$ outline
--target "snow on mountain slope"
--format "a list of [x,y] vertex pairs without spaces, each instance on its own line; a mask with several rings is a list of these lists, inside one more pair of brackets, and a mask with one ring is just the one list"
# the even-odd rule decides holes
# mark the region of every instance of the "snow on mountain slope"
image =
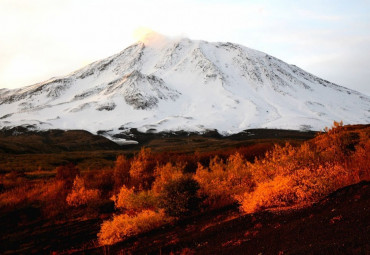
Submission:
[[370,123],[370,97],[349,89],[334,84],[314,76],[293,65],[288,64],[264,53],[231,43],[213,43],[183,39],[169,39],[153,33],[150,40],[136,43],[115,55],[100,61],[95,62],[71,74],[15,90],[0,89],[0,126],[33,125],[40,129],[84,129],[95,133],[100,130],[110,130],[110,135],[132,128],[137,128],[141,131],[174,131],[181,130],[202,132],[208,129],[215,129],[224,134],[236,133],[249,128],[272,128],[321,130],[326,126],[331,126],[333,120],[342,120],[347,124]]

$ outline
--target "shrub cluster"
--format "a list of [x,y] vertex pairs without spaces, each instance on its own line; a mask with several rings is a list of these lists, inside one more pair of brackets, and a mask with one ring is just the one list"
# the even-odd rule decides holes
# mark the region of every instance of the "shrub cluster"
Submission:
[[154,163],[152,154],[150,150],[144,148],[134,157],[130,163],[122,156],[117,158],[115,170],[114,174],[119,176],[119,180],[122,185],[117,193],[111,197],[120,213],[114,216],[112,220],[105,221],[102,226],[98,236],[99,242],[103,245],[111,244],[123,240],[132,235],[147,231],[169,222],[175,217],[179,217],[191,214],[199,208],[200,199],[198,194],[199,186],[198,182],[190,175],[184,173],[186,165],[181,163],[175,164],[168,162],[166,164]]
[[[115,213],[111,219],[104,222],[98,235],[100,245],[109,245],[139,233],[147,231],[178,218],[191,215],[202,210],[209,210],[231,204],[239,203],[242,212],[251,213],[268,208],[290,206],[300,204],[309,204],[337,189],[364,180],[370,180],[370,126],[345,126],[335,121],[333,129],[328,129],[310,141],[295,146],[290,144],[276,145],[262,156],[251,159],[251,151],[247,149],[235,150],[230,154],[224,152],[204,154],[195,153],[190,155],[155,154],[145,147],[130,159],[122,155],[117,157],[114,168],[87,171],[81,173],[73,164],[56,168],[56,178],[47,181],[24,184],[25,176],[18,174],[5,175],[0,196],[0,207],[16,206],[25,203],[44,205],[46,215],[55,215],[65,209],[80,211],[98,204],[107,204]],[[258,149],[258,154],[268,148],[264,145],[252,147]]]
[[271,207],[277,207],[293,205],[300,203],[310,203],[339,188],[364,180],[370,180],[370,158],[368,153],[370,146],[370,128],[360,129],[352,129],[347,127],[343,127],[342,123],[335,122],[333,129],[326,129],[325,133],[319,135],[314,139],[298,147],[293,147],[288,144],[285,146],[277,146],[271,151],[266,153],[264,158],[255,160],[253,164],[249,163],[248,165],[253,174],[253,178],[256,183],[256,188],[251,191],[247,191],[243,194],[235,197],[240,204],[243,211],[248,213]]
[[247,166],[247,162],[241,154],[235,153],[228,158],[225,162],[217,156],[211,159],[208,167],[205,167],[199,163],[194,178],[199,183],[202,196],[206,197],[205,203],[212,208],[220,207],[235,202],[234,197],[246,191],[250,191],[255,185],[250,169]]

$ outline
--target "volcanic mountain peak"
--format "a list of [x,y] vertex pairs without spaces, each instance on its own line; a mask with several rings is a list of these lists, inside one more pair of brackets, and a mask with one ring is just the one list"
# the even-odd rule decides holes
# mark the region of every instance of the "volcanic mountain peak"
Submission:
[[95,133],[100,130],[110,130],[112,135],[123,129],[137,128],[141,131],[153,130],[160,131],[172,131],[181,130],[201,132],[210,129],[216,129],[222,133],[234,133],[251,128],[320,129],[330,125],[333,120],[342,120],[346,123],[370,123],[370,98],[358,92],[334,84],[312,75],[293,65],[288,64],[267,54],[232,43],[213,43],[182,38],[171,39],[153,33],[119,53],[91,64],[66,76],[55,78],[30,86],[14,90],[0,89],[0,126],[33,125],[41,129],[59,128],[64,129],[85,129]]

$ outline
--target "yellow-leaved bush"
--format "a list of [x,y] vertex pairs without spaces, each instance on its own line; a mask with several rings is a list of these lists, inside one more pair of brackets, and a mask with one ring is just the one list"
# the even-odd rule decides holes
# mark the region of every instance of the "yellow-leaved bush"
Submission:
[[115,190],[119,190],[122,185],[127,185],[130,181],[130,163],[128,159],[123,155],[119,155],[116,160],[113,174],[114,182],[114,188]]
[[207,197],[205,203],[212,207],[220,207],[234,202],[234,196],[250,190],[255,184],[252,178],[252,175],[246,163],[246,160],[238,153],[230,156],[226,162],[216,156],[210,161],[208,169],[199,163],[194,178],[200,185],[200,191],[203,196]]
[[114,201],[116,208],[123,210],[134,211],[140,211],[140,210],[153,208],[155,207],[157,202],[156,198],[151,190],[143,190],[136,192],[135,193],[135,188],[127,188],[124,184],[117,195],[114,195],[110,198]]
[[370,180],[370,157],[368,152],[370,149],[369,131],[356,131],[356,129],[348,129],[340,123],[335,122],[333,129],[326,129],[327,133],[321,134],[311,141],[303,144],[299,147],[294,147],[288,144],[285,147],[277,146],[271,151],[266,153],[265,157],[261,159],[256,159],[254,163],[248,163],[249,167],[252,171],[254,180],[256,180],[257,186],[254,190],[244,192],[244,194],[235,197],[241,205],[241,209],[245,212],[250,213],[265,208],[287,206],[301,203],[302,204],[314,202],[339,188],[365,180]]
[[129,173],[132,184],[142,190],[150,187],[153,180],[153,171],[155,164],[151,150],[148,148],[143,147],[138,154],[137,153],[131,162]]
[[352,178],[342,166],[335,164],[322,165],[315,168],[304,168],[295,170],[293,174],[287,175],[277,175],[271,180],[259,183],[255,190],[252,192],[246,192],[240,196],[236,196],[236,198],[240,203],[242,211],[247,213],[251,213],[262,209],[276,207],[283,207],[298,204],[310,203],[333,191],[350,183],[352,183],[350,179]]
[[168,162],[167,164],[163,165],[157,165],[157,166],[154,171],[155,181],[153,182],[152,189],[153,192],[158,195],[159,194],[163,191],[164,186],[168,183],[175,180],[179,180],[184,175],[183,173],[185,166],[184,164],[180,164],[174,165],[172,163]]
[[112,220],[106,221],[101,225],[101,229],[98,235],[98,240],[101,245],[111,245],[117,242],[122,241],[129,237],[140,233],[149,231],[158,227],[171,221],[171,219],[167,216],[165,214],[163,210],[153,211],[155,210],[143,210],[135,215],[131,215],[125,214],[115,215]]
[[273,179],[273,180],[259,184],[254,192],[246,192],[240,196],[235,196],[238,201],[239,201],[241,210],[247,213],[251,213],[263,208],[271,207],[284,206],[292,204],[296,199],[294,190],[292,190],[293,185],[293,181],[290,177],[278,176]]

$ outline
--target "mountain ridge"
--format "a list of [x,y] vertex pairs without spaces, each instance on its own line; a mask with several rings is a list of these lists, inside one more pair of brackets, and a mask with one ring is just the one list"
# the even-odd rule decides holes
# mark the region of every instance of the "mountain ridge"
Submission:
[[334,84],[315,76],[265,53],[232,43],[211,43],[204,41],[195,41],[185,38],[170,39],[159,35],[153,35],[144,42],[137,42],[115,55],[92,63],[68,75],[52,78],[44,82],[13,90],[0,89],[0,126],[5,127],[24,125],[32,125],[37,129],[84,129],[94,133],[103,130],[110,136],[135,127],[141,131],[177,131],[204,132],[208,130],[217,130],[222,134],[231,134],[253,128],[274,128],[307,130],[321,130],[326,126],[330,126],[333,120],[342,120],[346,124],[370,123],[370,97],[353,90]]

